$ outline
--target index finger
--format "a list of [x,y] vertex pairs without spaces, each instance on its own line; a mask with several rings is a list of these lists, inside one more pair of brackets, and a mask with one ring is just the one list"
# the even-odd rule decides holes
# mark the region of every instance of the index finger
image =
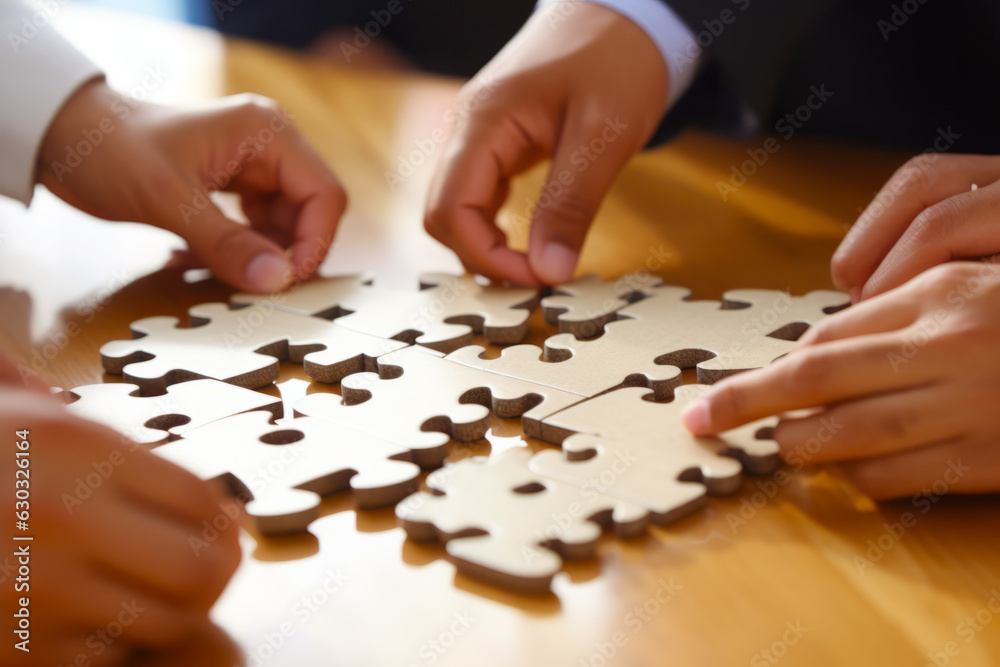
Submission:
[[285,116],[276,111],[261,131],[269,130],[274,140],[259,152],[257,159],[248,161],[243,169],[233,180],[231,187],[241,189],[251,188],[264,193],[276,192],[297,210],[292,236],[291,257],[296,279],[301,280],[315,272],[328,252],[340,220],[347,206],[347,197],[342,184],[321,158]]
[[[742,373],[723,380],[712,390],[688,405],[683,414],[683,422],[688,429],[698,436],[713,435],[755,420],[789,411],[822,406],[875,393],[926,383],[936,379],[936,369],[940,366],[931,359],[926,363],[895,364],[905,338],[895,331],[808,346],[761,369]],[[934,355],[934,348],[928,347],[921,350],[921,355]]]
[[962,155],[948,156],[926,154],[910,160],[894,173],[859,218],[835,252],[832,262],[834,280],[839,288],[849,290],[853,300],[857,301],[860,291],[916,217],[925,209],[946,199],[969,190],[973,182],[983,185],[1000,179],[1000,160],[993,156]]
[[526,254],[509,249],[505,234],[496,226],[495,218],[511,176],[538,160],[538,152],[523,131],[517,131],[508,124],[516,122],[508,119],[493,123],[475,119],[467,123],[451,138],[430,190],[425,217],[425,227],[430,234],[450,247],[468,269],[495,280],[508,280],[520,285],[535,286],[540,285],[530,270]]

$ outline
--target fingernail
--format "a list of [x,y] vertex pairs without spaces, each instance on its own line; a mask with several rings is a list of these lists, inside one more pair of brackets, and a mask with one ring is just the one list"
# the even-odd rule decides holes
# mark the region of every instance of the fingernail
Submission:
[[542,255],[542,268],[546,279],[553,284],[559,284],[568,282],[572,279],[577,260],[577,253],[560,243],[550,243],[544,249]]
[[862,287],[855,287],[850,290],[849,294],[852,304],[857,304],[860,300],[862,292]]
[[249,264],[246,271],[246,277],[252,288],[259,292],[273,292],[282,290],[286,285],[291,275],[292,268],[288,261],[281,257],[272,253],[264,252],[256,256]]
[[696,435],[705,435],[710,433],[710,423],[708,402],[704,400],[695,400],[684,408],[681,415],[682,422],[687,429]]

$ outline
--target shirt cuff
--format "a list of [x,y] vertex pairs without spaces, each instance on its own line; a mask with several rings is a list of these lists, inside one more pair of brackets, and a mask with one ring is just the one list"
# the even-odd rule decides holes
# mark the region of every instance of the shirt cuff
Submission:
[[668,100],[668,108],[687,91],[698,71],[701,60],[702,49],[696,42],[694,34],[673,10],[662,0],[539,0],[536,8],[562,2],[594,2],[609,7],[632,21],[645,31],[659,49],[669,73]]
[[3,2],[0,14],[0,97],[4,105],[0,123],[0,193],[29,204],[33,195],[40,147],[50,125],[69,98],[86,82],[101,75],[102,71],[61,36],[51,24],[51,17],[43,11],[34,9],[20,2]]

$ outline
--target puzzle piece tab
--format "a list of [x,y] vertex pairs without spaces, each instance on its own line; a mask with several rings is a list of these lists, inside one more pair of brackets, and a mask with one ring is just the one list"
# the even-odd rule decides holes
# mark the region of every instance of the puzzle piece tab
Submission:
[[[811,323],[823,318],[830,307],[841,304],[847,296],[834,292],[813,292],[803,297],[792,297],[782,292],[765,290],[739,290],[726,293],[726,302],[686,301],[690,290],[674,287],[643,288],[644,300],[628,304],[605,297],[605,309],[588,310],[584,305],[610,289],[606,283],[581,280],[576,290],[585,297],[565,297],[577,306],[564,312],[577,324],[611,318],[600,337],[582,341],[568,333],[548,338],[543,349],[528,344],[504,349],[498,359],[482,358],[483,348],[470,346],[449,354],[447,359],[471,367],[590,397],[621,387],[646,387],[653,390],[655,400],[667,400],[681,383],[681,368],[697,366],[700,380],[711,383],[732,373],[763,366],[791,350],[797,337]],[[611,313],[588,321],[586,313]]]
[[797,338],[806,328],[844,305],[850,298],[840,292],[816,291],[797,297],[773,290],[739,290],[725,293],[723,302],[686,300],[687,290],[673,287],[659,287],[650,296],[618,311],[616,320],[606,325],[603,334],[593,341],[560,342],[552,345],[578,351],[585,345],[598,345],[592,352],[596,356],[604,357],[608,363],[629,366],[644,358],[648,365],[630,370],[643,372],[652,361],[684,368],[697,367],[699,383],[710,384],[735,373],[765,366],[792,349]]
[[538,474],[603,492],[610,496],[635,503],[649,510],[654,523],[666,523],[687,514],[704,504],[705,496],[733,494],[739,487],[743,467],[755,474],[768,474],[780,465],[777,443],[769,436],[776,419],[760,420],[712,438],[699,438],[689,434],[680,421],[682,407],[709,388],[702,385],[685,385],[677,388],[674,402],[656,403],[642,399],[650,392],[641,388],[626,388],[610,392],[571,407],[546,419],[546,423],[565,438],[562,442],[563,451],[547,450],[538,453],[530,462],[530,468]]
[[346,328],[325,320],[288,313],[263,302],[251,307],[231,310],[224,304],[212,303],[197,306],[189,310],[193,326],[189,328],[177,327],[178,319],[171,317],[150,317],[131,324],[137,338],[109,342],[101,348],[102,362],[107,373],[124,375],[126,380],[139,386],[144,394],[162,394],[168,385],[198,378],[212,378],[251,389],[267,385],[277,379],[280,359],[304,364],[306,372],[315,379],[325,382],[337,382],[346,374],[374,369],[374,359],[380,355],[405,347],[405,343],[383,339]]
[[324,420],[301,418],[279,426],[269,423],[270,414],[258,411],[229,417],[186,434],[183,439],[167,443],[152,451],[159,456],[189,470],[204,480],[221,478],[227,480],[231,493],[249,500],[246,509],[260,534],[271,535],[304,531],[317,516],[321,497],[350,489],[358,508],[365,509],[391,505],[415,491],[420,471],[414,464],[398,459],[406,454],[405,450],[372,435]]
[[605,324],[616,319],[619,310],[654,293],[652,289],[662,285],[661,279],[648,273],[636,272],[612,282],[602,282],[597,275],[586,275],[570,283],[556,287],[553,294],[542,299],[541,304],[545,319],[550,325],[559,327],[559,332],[570,333],[580,339],[591,338],[600,334]]
[[154,445],[174,439],[207,424],[236,414],[257,410],[267,410],[276,418],[282,417],[282,403],[280,398],[210,379],[202,379],[171,386],[163,396],[140,397],[137,385],[120,383],[84,385],[65,393],[66,397],[78,399],[68,404],[67,409],[75,414],[109,426],[139,444]]
[[657,400],[669,399],[673,394],[673,389],[682,383],[681,370],[675,366],[659,364],[656,359],[650,359],[645,348],[619,348],[600,339],[583,343],[570,334],[560,334],[546,340],[545,349],[532,345],[519,345],[503,349],[499,358],[487,359],[482,356],[485,350],[479,346],[468,346],[447,355],[448,360],[485,371],[520,379],[587,397],[591,397],[619,387],[637,386],[652,389]]
[[410,450],[414,461],[425,467],[439,466],[446,456],[449,439],[466,442],[482,439],[487,429],[490,410],[502,418],[521,417],[525,433],[533,437],[543,437],[542,419],[581,400],[580,396],[549,387],[486,372],[447,361],[441,353],[421,347],[410,347],[378,358],[379,373],[362,373],[349,376],[342,381],[343,400],[335,394],[317,393],[308,395],[295,404],[295,413],[331,420],[371,432]]
[[[282,309],[300,314],[336,319],[336,323],[347,328],[385,338],[414,343],[445,353],[471,343],[473,333],[482,333],[490,343],[519,343],[527,333],[527,320],[537,301],[537,291],[529,289],[480,286],[473,278],[439,274],[425,274],[421,279],[421,290],[411,292],[382,289],[360,276],[343,276],[309,281],[274,299]],[[231,298],[234,304],[251,304],[270,297],[237,293]]]
[[409,538],[418,541],[438,540],[445,544],[448,556],[460,572],[496,585],[522,592],[537,593],[548,591],[552,577],[562,568],[562,559],[583,559],[593,557],[602,526],[611,527],[620,537],[632,537],[642,532],[646,524],[646,512],[636,505],[576,486],[541,477],[527,468],[532,453],[525,449],[513,449],[495,457],[466,459],[446,466],[428,476],[427,485],[442,495],[423,491],[401,502],[395,510]]

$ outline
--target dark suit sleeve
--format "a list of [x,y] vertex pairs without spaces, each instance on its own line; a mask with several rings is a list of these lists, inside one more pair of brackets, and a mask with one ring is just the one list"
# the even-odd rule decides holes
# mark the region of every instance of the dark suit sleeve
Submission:
[[771,116],[775,96],[786,69],[800,47],[814,30],[834,0],[663,0],[689,27],[703,49],[700,72],[690,88],[667,115],[654,138],[653,143],[665,140],[688,125],[694,124],[729,134],[741,134],[756,130]]

